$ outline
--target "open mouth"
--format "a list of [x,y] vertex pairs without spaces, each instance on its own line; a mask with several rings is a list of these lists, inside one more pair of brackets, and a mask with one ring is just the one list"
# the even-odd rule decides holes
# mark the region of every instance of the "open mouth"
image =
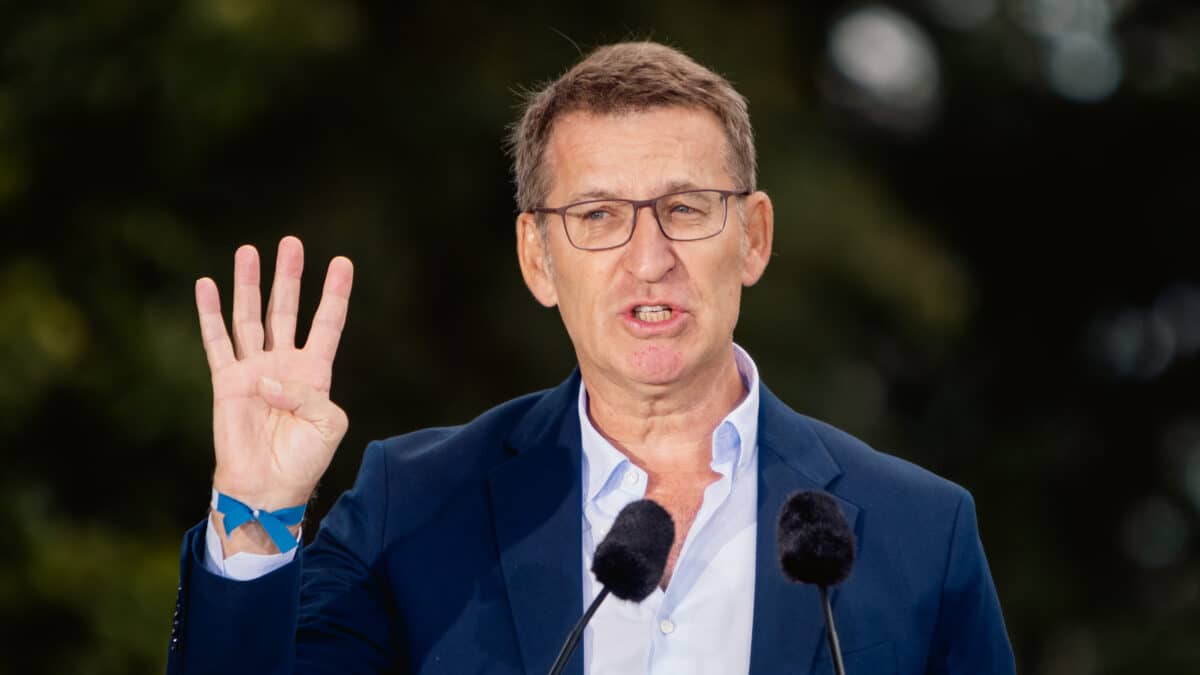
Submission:
[[648,323],[657,323],[669,320],[672,316],[672,307],[665,305],[638,305],[632,308],[632,314],[637,320]]

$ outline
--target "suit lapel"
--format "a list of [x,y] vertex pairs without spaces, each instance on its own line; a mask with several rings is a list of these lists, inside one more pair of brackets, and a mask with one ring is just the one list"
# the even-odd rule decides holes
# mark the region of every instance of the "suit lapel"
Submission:
[[[505,583],[526,672],[532,675],[547,672],[566,636],[582,613],[582,570],[581,533],[582,511],[579,419],[575,411],[579,379],[577,370],[566,382],[550,392],[526,414],[506,442],[515,455],[492,471],[490,481],[493,521]],[[576,652],[566,672],[583,675],[581,649]]]
[[[780,568],[777,541],[778,516],[785,501],[798,490],[825,490],[842,473],[822,441],[803,417],[792,411],[763,386],[761,390],[759,422],[759,479],[754,616],[750,673],[808,673],[824,640],[824,623],[817,589],[812,586],[795,584],[785,579]],[[853,531],[857,531],[858,507],[834,495]],[[836,604],[836,590],[830,600]]]

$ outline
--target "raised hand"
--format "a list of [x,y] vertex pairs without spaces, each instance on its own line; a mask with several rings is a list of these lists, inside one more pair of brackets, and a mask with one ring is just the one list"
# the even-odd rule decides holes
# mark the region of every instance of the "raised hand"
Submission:
[[[216,283],[208,277],[197,280],[195,292],[202,337],[212,377],[215,462],[214,485],[217,490],[256,508],[270,510],[306,503],[349,426],[347,416],[329,397],[334,356],[345,323],[353,275],[353,264],[345,257],[334,258],[329,265],[322,294],[306,344],[301,349],[294,346],[304,252],[299,238],[287,237],[280,241],[265,327],[261,309],[259,255],[249,244],[236,250],[235,261],[231,342],[222,315]],[[265,548],[263,537],[256,537],[257,545],[246,541],[234,548],[249,550]],[[232,555],[229,542],[225,541],[227,555]]]

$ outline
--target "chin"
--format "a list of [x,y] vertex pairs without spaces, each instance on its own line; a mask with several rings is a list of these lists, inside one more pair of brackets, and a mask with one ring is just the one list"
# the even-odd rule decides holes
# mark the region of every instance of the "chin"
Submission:
[[633,380],[646,384],[668,384],[678,380],[684,369],[685,359],[682,351],[674,346],[650,343],[636,346],[625,356],[626,365]]

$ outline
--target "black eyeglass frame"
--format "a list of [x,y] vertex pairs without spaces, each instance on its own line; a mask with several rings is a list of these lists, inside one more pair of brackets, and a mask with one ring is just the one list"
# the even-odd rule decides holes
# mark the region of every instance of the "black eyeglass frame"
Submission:
[[[557,214],[563,226],[565,235],[572,246],[580,250],[591,251],[611,250],[625,245],[632,239],[636,226],[638,212],[644,207],[649,207],[663,236],[672,241],[700,241],[717,236],[723,232],[728,220],[728,202],[730,197],[745,198],[753,193],[749,190],[730,190],[707,188],[676,191],[645,200],[636,200],[616,198],[596,199],[577,202],[558,207],[534,207],[528,212],[536,214]],[[659,200],[674,196],[702,192],[720,193],[724,210],[722,225],[717,231],[702,237],[684,239],[673,237],[666,232],[656,207]],[[626,239],[617,244],[598,248],[589,248],[580,246],[573,241],[566,223],[566,211],[592,203],[621,202],[630,204],[633,210]]]

